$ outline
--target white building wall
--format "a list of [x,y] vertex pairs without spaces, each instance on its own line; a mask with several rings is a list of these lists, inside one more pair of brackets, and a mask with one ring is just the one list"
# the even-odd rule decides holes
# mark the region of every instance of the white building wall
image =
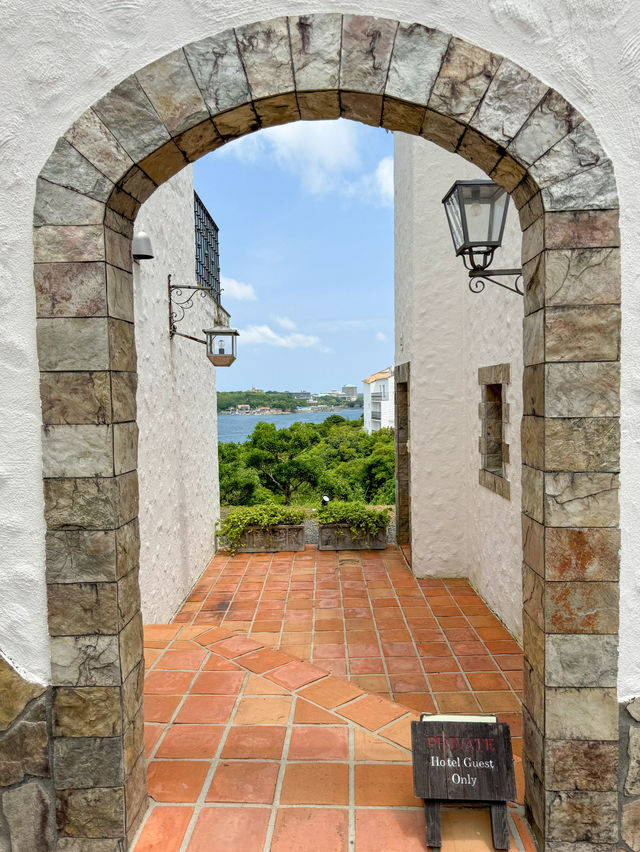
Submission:
[[[170,620],[215,552],[215,524],[219,514],[216,393],[216,368],[206,359],[205,346],[168,334],[167,275],[172,274],[172,284],[195,284],[195,258],[192,167],[188,167],[157,190],[141,209],[135,226],[150,235],[156,259],[134,264],[134,289],[138,367],[139,484],[140,490],[140,580],[144,623],[163,623]],[[212,300],[198,296],[177,329],[202,338],[202,328],[215,325]]]
[[640,51],[635,49],[640,36],[640,3],[577,3],[573,0],[475,0],[443,0],[429,4],[416,0],[354,2],[303,0],[220,0],[157,0],[150,15],[148,0],[128,0],[127,4],[76,0],[71,16],[64,0],[13,0],[3,5],[0,66],[3,83],[2,120],[0,127],[3,175],[0,187],[0,269],[4,316],[0,361],[0,574],[0,651],[27,677],[44,682],[50,676],[44,566],[44,534],[40,432],[41,423],[35,332],[35,305],[32,269],[32,213],[37,175],[62,134],[83,111],[129,74],[184,44],[233,26],[289,13],[304,14],[319,10],[391,16],[440,28],[514,60],[564,95],[590,120],[615,166],[620,194],[623,278],[622,488],[621,492],[622,560],[620,698],[640,693],[640,584],[636,567],[640,559],[640,426],[640,397],[636,388],[640,359],[640,296],[636,281],[640,260],[640,167]]
[[[394,166],[396,178],[395,215],[396,247],[397,363],[411,361],[410,408],[412,523],[412,565],[418,576],[467,576],[512,632],[521,634],[520,418],[521,406],[523,298],[488,283],[483,294],[471,294],[462,260],[455,255],[441,199],[455,180],[486,177],[476,167],[424,140],[396,133]],[[505,431],[512,459],[506,470],[512,488],[509,502],[478,484],[480,429],[478,367],[510,362],[513,379],[507,394],[511,417]],[[495,255],[494,267],[519,267],[521,239],[517,213],[512,207],[507,218],[503,250]]]
[[370,435],[372,431],[371,410],[371,384],[364,381],[363,386],[363,429]]
[[381,400],[380,405],[380,411],[381,415],[380,428],[395,428],[395,413],[394,390],[394,379],[392,375],[391,377],[379,383],[381,391],[383,387],[386,391],[386,399]]

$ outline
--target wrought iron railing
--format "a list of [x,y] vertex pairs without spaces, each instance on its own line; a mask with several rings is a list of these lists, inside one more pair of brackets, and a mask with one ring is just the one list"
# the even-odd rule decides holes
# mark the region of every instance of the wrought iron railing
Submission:
[[381,421],[381,413],[379,412],[373,412],[372,410],[371,415],[371,420],[374,421]]
[[196,273],[196,281],[202,286],[211,288],[210,293],[217,303],[220,304],[220,267],[219,254],[218,227],[198,195],[194,191],[195,235]]
[[375,402],[384,401],[388,399],[387,393],[383,391],[379,392],[375,392],[371,393],[371,400]]

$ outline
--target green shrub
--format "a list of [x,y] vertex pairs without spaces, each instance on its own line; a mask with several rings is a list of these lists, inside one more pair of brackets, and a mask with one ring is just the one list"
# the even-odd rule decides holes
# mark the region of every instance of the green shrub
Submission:
[[297,525],[303,522],[306,510],[270,503],[251,506],[242,506],[231,510],[225,518],[217,523],[216,533],[224,540],[231,553],[236,553],[246,528],[256,526],[268,529],[277,525]]
[[317,510],[317,518],[320,524],[345,524],[349,526],[351,532],[354,536],[371,534],[375,535],[382,529],[387,527],[390,521],[389,511],[385,509],[381,510],[370,508],[363,502],[352,502],[332,501],[326,506]]

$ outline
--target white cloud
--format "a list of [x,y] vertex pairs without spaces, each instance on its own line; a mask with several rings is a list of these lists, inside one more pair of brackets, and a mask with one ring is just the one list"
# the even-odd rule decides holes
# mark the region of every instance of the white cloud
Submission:
[[394,188],[394,165],[392,156],[388,156],[381,159],[376,169],[375,174],[376,183],[378,192],[383,203],[389,204],[393,204]]
[[221,286],[224,292],[224,298],[240,301],[256,301],[258,298],[253,285],[244,283],[225,276],[221,276]]
[[277,324],[282,328],[288,331],[293,331],[297,328],[296,323],[289,318],[284,316],[279,317],[275,316],[274,319]]
[[388,337],[382,332],[377,332],[375,338],[377,341],[382,342],[386,342],[388,341]]
[[273,346],[290,349],[311,348],[324,352],[330,351],[321,344],[320,338],[314,335],[310,335],[294,332],[284,335],[278,334],[269,325],[251,325],[240,331],[240,339],[243,346],[252,344]]

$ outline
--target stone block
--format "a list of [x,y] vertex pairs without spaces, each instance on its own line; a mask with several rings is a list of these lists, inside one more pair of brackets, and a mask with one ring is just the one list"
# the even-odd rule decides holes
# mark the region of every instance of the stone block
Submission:
[[264,128],[292,122],[296,121],[300,119],[300,113],[295,92],[275,96],[254,102],[254,107],[261,125]]
[[58,839],[58,844],[56,848],[56,852],[122,852],[123,848],[121,841],[115,838],[105,839],[73,838],[66,837]]
[[415,135],[419,134],[424,122],[425,112],[425,108],[405,103],[401,101],[385,96],[383,104],[382,126],[386,129],[394,131],[398,131]]
[[207,120],[186,131],[174,137],[174,142],[188,162],[193,162],[210,152],[220,147],[222,142],[212,122]]
[[546,211],[587,210],[609,210],[618,206],[618,197],[613,166],[608,160],[597,166],[584,170],[570,177],[541,189]]
[[618,836],[618,798],[616,792],[605,792],[578,791],[574,792],[547,792],[547,808],[548,818],[547,829],[549,839],[573,842],[586,841],[600,843],[616,843]]
[[104,238],[104,230],[101,223],[83,226],[44,225],[33,229],[34,259],[36,263],[43,263],[101,261],[105,259]]
[[619,522],[619,509],[618,500],[619,478],[617,474],[601,473],[547,473],[544,479],[544,492],[545,521],[549,526],[562,527],[616,527]]
[[[540,194],[539,187],[533,178],[527,173],[521,181],[510,194],[513,202],[518,211],[532,200],[536,195]],[[513,152],[508,151],[506,155],[512,156]]]
[[113,634],[118,631],[117,590],[115,583],[64,583],[62,584],[49,584],[47,588],[48,598],[49,632],[53,636],[96,634]]
[[544,469],[545,453],[545,418],[526,415],[521,419],[521,431],[522,463],[538,469]]
[[52,672],[52,683],[57,686],[117,686],[121,683],[119,659],[118,636],[107,636],[92,635],[88,636],[68,636],[52,637],[51,642]]
[[111,427],[107,425],[50,425],[44,427],[42,438],[43,464],[43,473],[45,477],[74,477],[107,476],[113,474],[113,453]]
[[360,15],[344,15],[343,20],[340,71],[340,90],[380,94],[384,93],[398,22],[391,20]]
[[538,729],[544,733],[545,727],[545,690],[542,675],[538,673],[526,658],[524,664],[523,704]]
[[342,24],[342,16],[338,14],[312,14],[290,17],[289,24],[293,69],[297,91],[316,91],[339,88],[340,49]]
[[502,155],[502,149],[496,146],[501,156],[498,162],[490,172],[490,176],[497,184],[510,193],[516,188],[526,175],[526,169],[509,155]]
[[492,141],[480,133],[471,128],[467,128],[459,145],[458,149],[458,153],[467,160],[473,163],[487,173],[491,173],[497,165],[502,157],[502,150]]
[[546,528],[545,554],[547,580],[582,581],[617,581],[619,576],[620,531],[616,529],[564,529]]
[[130,274],[132,270],[131,240],[123,235],[108,228],[104,228],[105,240],[105,256],[107,263],[119,268]]
[[505,58],[501,62],[478,109],[471,120],[470,125],[505,147],[517,134],[529,116],[538,105],[548,90],[546,86],[518,65]]
[[544,218],[541,217],[537,219],[528,227],[523,231],[521,253],[523,266],[534,258],[544,250]]
[[627,775],[625,781],[624,791],[627,796],[635,796],[640,794],[640,728],[632,726],[629,730],[629,738],[628,742],[627,753],[629,764]]
[[500,58],[494,54],[454,37],[450,42],[428,104],[430,108],[442,114],[450,116],[461,122],[469,122],[486,92],[492,79],[496,72],[500,63]]
[[619,218],[619,213],[616,209],[605,211],[573,211],[548,213],[544,216],[545,248],[550,250],[559,249],[608,248],[620,247]]
[[30,780],[29,782],[18,787],[4,791],[1,798],[3,810],[8,827],[11,852],[48,852],[56,848],[56,834],[53,819],[53,793],[51,785],[37,780]]
[[109,206],[107,206],[105,210],[105,217],[104,221],[105,227],[109,228],[125,236],[129,239],[133,239],[133,221],[126,217]]
[[636,697],[631,701],[627,704],[626,709],[630,716],[637,721],[640,721],[640,697]]
[[122,730],[121,691],[119,687],[60,687],[54,690],[52,717],[52,730],[55,737],[117,737]]
[[383,100],[381,95],[341,91],[340,93],[341,113],[342,117],[357,121],[373,126],[380,126],[382,117]]
[[2,702],[0,702],[0,733],[6,731],[14,720],[21,714],[28,703],[42,695],[46,688],[43,684],[31,683],[22,678],[18,673],[7,661],[0,657],[0,695],[2,695]]
[[[620,431],[618,419],[610,417],[560,418],[555,419],[547,417],[544,421],[544,450],[545,463],[547,470],[600,471],[618,471],[620,467]],[[543,443],[541,436],[539,445]]]
[[544,208],[541,193],[537,192],[523,205],[518,210],[518,214],[522,231],[523,231],[544,214]]
[[101,262],[94,263],[37,263],[34,268],[34,280],[36,291],[36,309],[38,317],[69,317],[102,316],[106,315],[105,265]]
[[615,688],[546,688],[545,693],[545,728],[546,736],[551,739],[613,741],[618,740],[618,717],[617,696]]
[[137,374],[134,372],[112,372],[111,375],[113,418],[113,422],[122,422],[131,421],[136,419],[136,404]]
[[451,152],[455,151],[462,136],[465,130],[465,125],[448,116],[443,115],[433,110],[427,109],[425,116],[425,121],[420,135],[443,148]]
[[91,163],[114,183],[129,169],[133,162],[122,147],[92,109],[87,109],[65,134],[65,138]]
[[102,121],[115,137],[134,162],[141,160],[169,139],[169,133],[141,87],[135,76],[130,76],[95,104],[93,108]]
[[584,118],[557,92],[550,89],[547,94],[529,116],[519,132],[509,146],[509,150],[522,162],[527,165],[534,163],[540,157],[576,127]]
[[131,842],[146,810],[147,800],[147,783],[146,760],[144,754],[141,754],[127,778],[125,784],[126,821],[127,839]]
[[542,776],[542,769],[544,761],[544,739],[540,731],[532,719],[526,708],[523,708],[523,752],[531,763],[535,772],[539,778]]
[[545,637],[541,626],[543,622],[542,601],[543,583],[537,575],[533,574],[533,579],[537,578],[538,584],[535,605],[532,609],[532,615],[526,608],[523,614],[523,652],[527,661],[541,678],[545,668]]
[[106,582],[116,580],[116,534],[114,530],[101,531],[61,530],[47,532],[46,543],[46,560],[47,582],[51,584],[57,583]]
[[561,249],[545,252],[546,269],[545,296],[546,304],[553,306],[612,304],[619,303],[621,296],[620,273],[620,250],[616,248],[577,248],[575,249]]
[[121,578],[138,566],[139,562],[140,540],[138,523],[137,518],[117,529],[116,534],[117,570],[118,578]]
[[295,91],[293,77],[288,22],[284,16],[267,21],[262,21],[236,28],[236,36],[240,53],[253,98],[258,99]]
[[49,530],[62,529],[68,527],[89,530],[113,529],[119,525],[119,499],[118,486],[115,478],[91,478],[73,479],[44,479],[45,516]]
[[640,798],[625,802],[622,808],[621,833],[623,841],[635,852],[640,849]]
[[15,719],[5,732],[0,734],[0,788],[22,783],[28,776],[48,778],[50,774],[48,745],[47,714],[48,695],[43,695],[30,702],[19,718]]
[[450,39],[449,35],[419,24],[400,23],[397,30],[387,77],[385,92],[389,96],[417,104],[426,106],[432,88],[442,64]]
[[141,706],[134,719],[124,732],[124,745],[123,750],[125,775],[129,776],[133,770],[138,759],[143,754],[145,745],[144,734],[144,718],[143,709]]
[[252,104],[240,106],[228,112],[215,115],[214,125],[221,139],[226,142],[237,138],[260,129],[260,124]]
[[140,591],[138,571],[136,567],[118,581],[117,587],[118,629],[120,629],[131,620],[140,609]]
[[[540,575],[530,569],[525,563],[522,568],[523,574],[523,607],[525,612],[541,630],[544,628],[545,615],[544,616],[545,598],[544,591],[545,587],[544,582]],[[544,659],[543,658],[539,661],[541,665],[537,667],[539,671],[542,671]],[[535,663],[536,661],[529,656],[529,661]]]
[[532,165],[529,171],[541,188],[546,187],[597,166],[608,159],[592,127],[588,121],[582,121],[574,130],[560,140]]
[[543,417],[545,413],[544,376],[544,366],[540,364],[524,367],[523,374],[523,414]]
[[135,422],[115,424],[113,428],[114,454],[114,468],[116,475],[136,470],[137,464],[138,434],[138,428]]
[[550,363],[545,366],[545,412],[548,417],[571,417],[612,418],[620,415],[620,363],[603,361],[599,362]]
[[251,92],[239,54],[234,30],[227,30],[217,35],[186,45],[184,51],[196,81],[211,114],[215,115],[251,101]]
[[141,614],[138,612],[121,631],[119,637],[120,659],[122,679],[123,681],[139,663],[143,658],[143,642],[142,619]]
[[109,350],[110,354],[110,366],[112,370],[117,371],[135,372],[137,365],[134,328],[134,324],[111,318],[108,322]]
[[522,486],[522,512],[527,515],[539,523],[544,523],[543,503],[544,481],[544,474],[539,470],[523,465],[521,482]]
[[[73,146],[63,137],[58,140],[53,152],[41,170],[39,177],[49,182],[74,191],[84,196],[103,202],[107,200],[113,187],[113,182],[100,171]],[[74,224],[68,220],[65,224]]]
[[525,312],[525,316],[534,313],[544,306],[544,295],[546,268],[545,267],[545,260],[546,254],[542,252],[523,265],[524,302]]
[[302,120],[322,120],[335,119],[340,117],[340,104],[339,93],[336,91],[320,91],[316,92],[298,92],[296,96]]
[[184,51],[180,49],[168,54],[146,66],[136,73],[136,77],[170,134],[175,135],[190,128],[208,118],[208,111],[188,63]]
[[134,668],[124,682],[122,689],[122,700],[123,720],[126,727],[133,722],[137,715],[142,704],[143,698],[144,672],[144,662],[142,659]]
[[526,564],[541,577],[544,577],[545,571],[544,540],[545,542],[545,528],[528,516],[524,514],[521,515],[522,527],[523,557]]
[[124,837],[125,825],[124,792],[122,787],[104,788],[58,790],[56,807],[59,834],[85,838]]
[[548,687],[615,687],[617,678],[618,641],[615,635],[552,635],[546,636],[545,680]]
[[617,305],[597,306],[556,307],[548,308],[545,313],[545,349],[547,361],[582,361],[586,362],[605,361],[617,361],[620,356],[620,309]]
[[113,211],[133,223],[139,211],[141,204],[131,196],[116,186],[111,195],[108,202],[108,209]]
[[[166,143],[154,152],[143,159],[140,163],[140,169],[150,178],[154,185],[159,185],[167,180],[176,174],[187,165],[187,160],[175,141],[171,141]],[[208,122],[209,126],[213,132],[213,125]]]
[[54,742],[53,764],[57,789],[76,789],[117,786],[124,782],[123,758],[123,747],[120,737],[75,737],[71,738],[57,737]]
[[52,225],[57,226],[74,225],[101,224],[105,214],[105,207],[104,203],[74,191],[39,178],[36,187],[36,199],[34,209],[34,226]]
[[107,293],[108,313],[112,317],[130,322],[134,322],[133,289],[133,279],[131,274],[118,267],[106,265],[107,277]]
[[545,794],[540,777],[534,769],[533,765],[524,754],[522,762],[525,786],[525,815],[541,848],[544,841],[543,834],[545,803]]
[[138,480],[135,472],[131,472],[120,475],[116,478],[116,482],[118,490],[118,526],[121,526],[135,519],[138,514]]
[[107,318],[57,318],[55,319],[38,319],[37,324],[37,340],[39,364],[42,371],[93,371],[108,370],[109,364]]
[[546,757],[545,762],[547,773],[546,781],[548,790],[567,791],[591,791],[608,792],[615,791],[617,786],[618,746],[614,743],[568,741],[558,740],[548,740],[545,749]]
[[[156,186],[152,179],[138,166],[134,166],[123,177],[117,186],[131,196],[137,201],[141,203],[145,201],[152,195],[156,188]],[[154,156],[159,151],[164,151],[166,146],[172,146],[173,142],[169,142],[154,151],[149,157]],[[148,162],[148,157],[145,157],[141,162]]]

